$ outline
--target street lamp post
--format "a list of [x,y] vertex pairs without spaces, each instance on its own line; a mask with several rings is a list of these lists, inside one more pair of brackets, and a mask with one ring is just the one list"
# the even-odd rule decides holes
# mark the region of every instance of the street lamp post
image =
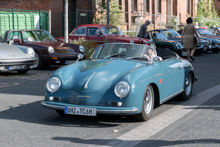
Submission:
[[109,24],[109,0],[107,0],[107,24]]
[[67,43],[68,43],[68,36],[69,38],[68,33],[68,0],[65,0],[65,4],[64,17],[64,42]]

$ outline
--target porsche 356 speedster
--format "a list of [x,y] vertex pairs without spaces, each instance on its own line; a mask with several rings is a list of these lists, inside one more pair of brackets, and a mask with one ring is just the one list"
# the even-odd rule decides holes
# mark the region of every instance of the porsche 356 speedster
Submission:
[[150,117],[155,106],[161,104],[170,99],[176,96],[183,100],[188,100],[191,95],[194,81],[197,79],[195,75],[193,67],[187,60],[183,59],[173,52],[163,49],[155,49],[149,46],[139,44],[125,43],[109,43],[98,46],[93,53],[90,59],[74,63],[63,67],[54,72],[48,80],[46,84],[46,92],[45,99],[40,103],[45,107],[53,109],[59,114],[62,115],[66,114],[95,116],[98,114],[132,115],[139,120],[148,120]]

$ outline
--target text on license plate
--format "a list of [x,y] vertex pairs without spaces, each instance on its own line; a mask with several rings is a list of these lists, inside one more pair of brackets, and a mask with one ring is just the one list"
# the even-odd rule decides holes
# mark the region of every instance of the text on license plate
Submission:
[[67,107],[66,105],[65,110],[65,114],[69,114],[82,115],[92,116],[96,116],[96,108],[91,108],[77,107]]
[[69,60],[71,61],[65,61],[65,64],[70,64],[75,63],[74,59],[73,61]]

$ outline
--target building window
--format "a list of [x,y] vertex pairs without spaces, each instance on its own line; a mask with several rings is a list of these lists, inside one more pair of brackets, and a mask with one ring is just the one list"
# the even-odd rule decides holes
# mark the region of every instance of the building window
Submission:
[[185,1],[187,2],[186,7],[187,5],[187,14],[190,14],[190,0]]
[[137,11],[137,0],[131,0],[131,11]]
[[173,15],[177,16],[177,0],[173,0]]
[[149,12],[149,0],[143,0],[143,10],[147,12]]
[[122,0],[117,0],[120,2],[118,4],[121,6],[118,8],[122,10]]
[[161,0],[157,0],[157,12],[160,13],[161,13]]

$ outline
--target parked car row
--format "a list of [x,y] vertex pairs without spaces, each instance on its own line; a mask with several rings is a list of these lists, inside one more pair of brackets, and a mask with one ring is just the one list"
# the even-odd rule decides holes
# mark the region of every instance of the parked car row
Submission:
[[[30,68],[41,69],[45,66],[50,65],[66,65],[75,62],[78,58],[78,54],[83,59],[87,58],[84,52],[85,50],[83,46],[74,44],[67,43],[63,43],[64,37],[57,37],[56,39],[50,34],[47,31],[38,29],[39,30],[33,29],[35,30],[12,30],[5,32],[5,36],[0,38],[0,41],[9,44],[10,42],[14,45],[19,45],[25,46],[34,50],[36,59],[34,65]],[[168,49],[177,53],[182,57],[186,57],[187,55],[186,50],[180,42],[182,30],[179,30],[178,33],[172,29],[161,29],[151,30],[149,35],[144,38],[125,36],[119,28],[115,26],[111,25],[101,25],[90,24],[86,25],[81,25],[75,28],[69,35],[69,40],[77,40],[83,37],[89,42],[95,42],[99,44],[102,44],[110,42],[119,42],[141,44],[151,46],[154,48],[161,48]],[[205,29],[199,28],[197,30],[202,40],[196,44],[196,49],[195,53],[200,54],[208,51],[212,51],[214,53],[218,53],[220,49],[220,36],[215,35]]]
[[[35,30],[12,30],[5,32],[4,38],[2,38],[2,42],[0,50],[1,54],[0,55],[2,56],[0,59],[1,61],[4,56],[4,60],[6,60],[11,61],[11,57],[15,57],[13,59],[17,58],[21,58],[23,59],[20,52],[15,52],[15,48],[17,48],[21,50],[26,53],[33,52],[34,56],[34,61],[35,61],[31,67],[31,68],[40,69],[47,65],[66,65],[75,62],[78,58],[79,53],[83,57],[81,58],[85,60],[84,47],[80,45],[59,42],[50,34],[44,30],[39,30],[33,29]],[[11,71],[17,69],[19,69],[18,73],[19,72],[23,71],[24,72],[22,73],[27,72],[28,69],[24,62],[18,67],[13,67],[13,69],[11,65],[9,69],[7,65],[6,67],[3,61],[1,62],[0,63],[0,72],[6,70]],[[26,49],[27,47],[27,51],[23,51]],[[15,63],[15,60],[12,62]],[[21,63],[20,61],[17,62]]]

